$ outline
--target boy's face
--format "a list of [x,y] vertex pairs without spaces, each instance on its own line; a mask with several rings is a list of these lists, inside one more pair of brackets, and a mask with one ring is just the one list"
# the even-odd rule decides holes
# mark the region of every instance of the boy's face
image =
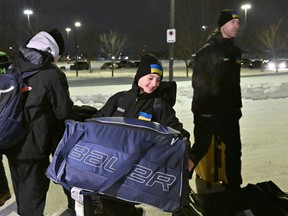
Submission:
[[161,77],[157,74],[149,74],[140,78],[138,82],[138,86],[141,88],[142,92],[148,93],[149,94],[156,90],[160,84],[161,80]]

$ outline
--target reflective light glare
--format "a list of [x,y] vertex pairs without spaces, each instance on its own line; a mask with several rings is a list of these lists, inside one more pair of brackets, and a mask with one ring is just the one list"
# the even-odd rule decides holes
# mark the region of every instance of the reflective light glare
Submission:
[[[267,64],[267,68],[272,70],[276,69],[276,64],[274,62],[270,62]],[[287,66],[285,62],[280,62],[278,66],[279,69],[285,69]]]
[[241,6],[241,9],[246,10],[250,9],[251,7],[251,5],[249,4],[245,4]]
[[279,65],[279,69],[285,69],[286,67],[286,66],[285,62],[281,62]]
[[273,62],[269,62],[267,66],[268,69],[275,69],[276,67],[275,63]]
[[33,14],[33,11],[28,9],[26,10],[24,10],[24,14],[26,15],[30,15]]

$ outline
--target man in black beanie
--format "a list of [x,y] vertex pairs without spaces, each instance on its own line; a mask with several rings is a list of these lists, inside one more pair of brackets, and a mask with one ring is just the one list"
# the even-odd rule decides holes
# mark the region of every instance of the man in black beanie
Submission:
[[68,118],[72,109],[73,104],[68,89],[68,83],[65,74],[53,63],[59,59],[64,50],[64,41],[61,33],[57,30],[49,31],[41,31],[31,38],[27,44],[19,48],[19,53],[12,65],[8,68],[13,72],[18,73],[37,71],[34,75],[24,79],[24,82],[27,86],[27,91],[24,92],[24,110],[27,132],[26,136],[14,146],[7,150],[6,154],[9,164],[14,192],[16,197],[17,209],[17,213],[22,216],[39,216],[43,215],[45,206],[47,192],[51,181],[44,175],[49,164],[49,158],[62,136],[64,124],[64,120]]
[[237,36],[240,25],[240,18],[237,12],[229,9],[224,9],[220,14],[218,21],[218,27],[209,37],[206,44],[197,52],[193,69],[192,86],[194,90],[192,102],[192,111],[194,115],[194,135],[195,141],[192,147],[192,160],[195,167],[207,152],[209,148],[213,134],[217,134],[225,144],[225,166],[227,181],[227,189],[239,189],[242,183],[241,170],[241,145],[239,120],[242,116],[241,111],[242,103],[240,81],[241,57],[242,51],[234,45],[234,38]]

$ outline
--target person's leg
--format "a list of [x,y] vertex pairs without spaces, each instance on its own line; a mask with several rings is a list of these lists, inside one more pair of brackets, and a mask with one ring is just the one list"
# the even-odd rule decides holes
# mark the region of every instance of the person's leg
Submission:
[[75,208],[75,201],[71,196],[71,192],[66,189],[63,187],[64,192],[67,198],[68,208],[71,212],[71,213],[76,215]]
[[11,172],[11,176],[16,198],[18,214],[22,216],[39,216],[43,215],[46,200],[46,196],[49,186],[50,181],[45,175],[46,170],[49,164],[49,157],[41,160],[15,160],[9,159],[9,164]]
[[242,145],[241,144],[240,134],[239,119],[227,118],[225,122],[223,122],[223,124],[219,126],[219,133],[220,137],[224,143],[225,145],[225,164],[227,183],[227,188],[230,189],[239,189],[241,184],[242,184],[241,167],[241,149]]
[[0,152],[0,206],[4,205],[7,200],[11,198],[10,189],[9,191],[8,183],[6,175],[4,166],[2,161],[3,157],[3,156]]
[[207,153],[211,143],[211,139],[214,131],[213,126],[213,118],[211,117],[207,117],[199,115],[194,114],[194,143],[189,154],[190,160],[191,158],[195,166],[199,163],[199,162],[206,154]]

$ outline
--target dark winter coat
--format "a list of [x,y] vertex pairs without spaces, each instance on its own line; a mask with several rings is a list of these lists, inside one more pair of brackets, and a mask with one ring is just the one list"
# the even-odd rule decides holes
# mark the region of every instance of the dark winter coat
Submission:
[[25,94],[25,117],[27,121],[29,130],[25,140],[9,150],[8,155],[10,157],[18,159],[38,159],[46,157],[51,153],[55,146],[55,142],[58,142],[60,137],[62,136],[61,129],[63,122],[68,116],[71,111],[73,104],[72,100],[70,98],[66,76],[53,62],[53,56],[47,52],[42,52],[37,50],[24,47],[20,47],[19,52],[19,56],[12,65],[15,72],[36,70],[40,70],[38,73],[24,80],[24,83],[28,84],[32,89]]
[[181,132],[185,137],[190,138],[190,133],[183,129],[183,124],[179,122],[179,121],[175,114],[175,111],[170,104],[168,104],[165,100],[161,100],[161,112],[156,111],[153,107],[155,98],[161,97],[159,92],[159,88],[154,91],[153,93],[149,94],[145,93],[139,94],[140,89],[134,82],[131,89],[127,91],[122,91],[117,93],[110,97],[106,103],[98,112],[94,117],[101,117],[118,116],[134,118],[138,119],[141,111],[147,114],[152,115],[151,121],[154,121],[166,126],[173,128]]
[[241,61],[241,50],[235,46],[232,39],[223,39],[221,33],[218,29],[212,33],[212,34],[205,45],[197,52],[193,69],[192,86],[194,90],[192,104],[192,112],[195,114],[222,114],[232,112],[239,111],[242,106],[241,97],[240,77]]

